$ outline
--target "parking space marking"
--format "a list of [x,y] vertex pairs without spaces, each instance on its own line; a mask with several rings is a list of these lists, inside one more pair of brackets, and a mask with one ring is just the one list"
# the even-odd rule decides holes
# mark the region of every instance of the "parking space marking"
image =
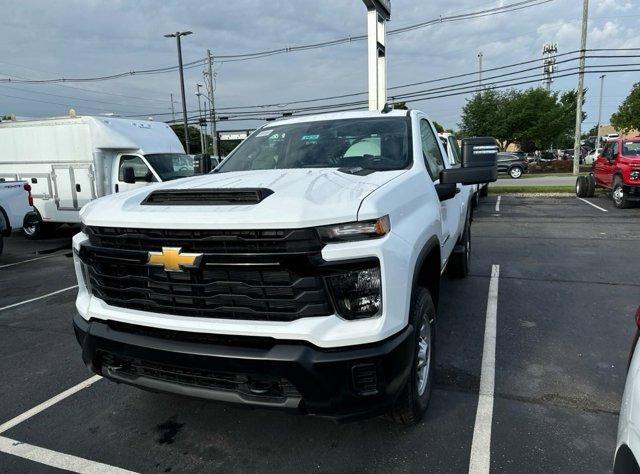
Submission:
[[609,211],[605,209],[596,205],[589,201],[585,199],[579,197],[576,199],[578,199],[601,211],[606,212],[608,212]]
[[501,196],[498,196],[497,199],[495,207],[495,212],[500,212],[500,208]]
[[12,455],[57,468],[73,472],[91,474],[113,473],[120,474],[128,474],[134,472],[113,466],[71,455],[62,453],[3,437],[0,437],[0,452]]
[[498,293],[499,273],[500,265],[493,265],[489,287],[486,316],[482,362],[478,403],[471,448],[471,455],[469,467],[469,473],[478,474],[484,474],[490,472],[491,437],[495,379],[495,361]]
[[11,263],[2,265],[0,265],[0,269],[6,268],[22,264],[49,258],[55,257],[61,255],[59,254],[49,254],[51,255],[47,255],[33,258],[21,261]]
[[59,290],[40,296],[33,298],[20,302],[9,305],[8,306],[0,307],[0,312],[9,309],[19,306],[55,295],[63,292],[78,288],[78,284],[73,286],[69,287]]
[[87,388],[102,378],[100,375],[94,375],[88,379],[64,391],[57,395],[34,407],[10,420],[0,425],[0,434],[10,429],[54,405],[83,389]]

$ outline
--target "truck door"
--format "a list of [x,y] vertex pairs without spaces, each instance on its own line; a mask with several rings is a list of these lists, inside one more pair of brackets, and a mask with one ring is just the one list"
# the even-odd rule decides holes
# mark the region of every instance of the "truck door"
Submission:
[[[425,119],[421,119],[420,124],[420,128],[422,147],[422,152],[429,175],[430,179],[435,182],[439,181],[440,172],[445,168],[444,159],[440,145],[436,136],[429,122]],[[441,255],[446,256],[450,255],[455,243],[461,211],[460,204],[460,199],[447,199],[440,203],[441,222],[442,230],[442,239],[440,243],[442,250]]]
[[76,196],[76,208],[80,209],[91,200],[96,198],[94,180],[93,166],[89,164],[84,165],[73,165],[74,189]]
[[617,142],[607,142],[602,152],[596,159],[594,167],[594,177],[597,183],[603,186],[610,187],[612,183],[612,176],[617,147]]
[[[141,155],[123,154],[118,157],[115,162],[113,185],[114,187],[113,192],[123,192],[142,187],[159,180],[146,161]],[[130,167],[134,169],[135,183],[124,183],[124,167]]]

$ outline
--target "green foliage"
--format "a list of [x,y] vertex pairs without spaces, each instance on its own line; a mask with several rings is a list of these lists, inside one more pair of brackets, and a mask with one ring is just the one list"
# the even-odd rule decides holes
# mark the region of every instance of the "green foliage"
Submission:
[[635,84],[634,85],[629,94],[620,106],[617,112],[611,116],[611,123],[615,128],[623,134],[626,134],[633,129],[640,130],[640,82]]
[[[198,127],[193,126],[189,125],[188,128],[189,133],[190,151],[191,154],[198,154],[202,153],[201,149],[200,136],[200,132]],[[184,138],[184,126],[181,124],[172,124],[171,127],[176,134],[180,140],[186,151],[186,146]]]
[[408,107],[406,102],[400,101],[398,102],[394,102],[393,105],[394,110],[408,110]]
[[497,139],[502,149],[506,149],[510,144],[517,143],[528,152],[534,149],[543,149],[552,145],[557,148],[569,147],[573,142],[573,132],[575,123],[576,91],[569,91],[560,95],[556,92],[551,93],[541,88],[532,88],[524,91],[516,90],[499,91],[490,89],[479,92],[467,101],[463,109],[462,120],[459,125],[463,136],[491,136]]

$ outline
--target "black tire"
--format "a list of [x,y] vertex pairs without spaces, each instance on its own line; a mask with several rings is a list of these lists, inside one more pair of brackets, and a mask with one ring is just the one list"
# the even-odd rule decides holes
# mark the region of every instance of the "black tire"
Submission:
[[49,224],[43,222],[40,215],[36,209],[37,220],[32,226],[23,227],[23,232],[26,239],[31,240],[37,240],[45,237],[55,228],[55,224]]
[[[428,406],[434,381],[436,347],[435,320],[436,312],[430,293],[426,288],[416,287],[413,293],[411,304],[410,323],[414,329],[412,336],[414,349],[409,380],[396,401],[394,406],[388,414],[388,418],[395,422],[405,425],[413,425],[418,423],[422,418]],[[424,366],[420,369],[425,376],[419,376],[418,362],[420,351],[421,331],[424,325],[423,336],[428,337],[426,352],[428,361],[425,370]]]
[[471,200],[471,204],[473,209],[477,209],[479,205],[479,191],[475,192]]
[[0,233],[0,255],[2,255],[3,249],[3,237]]
[[630,207],[630,203],[628,198],[628,194],[623,185],[622,180],[620,176],[615,176],[614,179],[612,191],[612,196],[613,202],[615,207],[619,209],[624,209]]
[[447,275],[452,278],[465,278],[468,274],[470,270],[471,242],[471,230],[470,219],[468,217],[463,234],[460,239],[450,257],[447,267]]
[[488,193],[489,186],[487,183],[483,188],[482,186],[478,192],[480,197],[487,197]]
[[587,196],[588,187],[587,180],[585,176],[578,176],[577,180],[576,181],[576,196],[579,197],[583,198]]
[[590,174],[586,177],[587,183],[587,197],[594,197],[595,193],[596,185],[594,176]]
[[514,166],[510,168],[509,168],[508,172],[509,176],[513,179],[518,179],[522,176],[523,172],[524,172],[522,168],[518,166]]

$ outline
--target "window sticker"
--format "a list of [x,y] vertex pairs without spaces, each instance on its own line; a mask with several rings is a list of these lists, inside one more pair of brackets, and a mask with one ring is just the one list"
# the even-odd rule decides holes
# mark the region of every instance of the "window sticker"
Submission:
[[270,135],[273,131],[273,129],[268,129],[260,132],[255,136],[260,137],[262,137]]
[[319,134],[313,134],[309,135],[303,135],[301,138],[301,140],[305,141],[310,140],[308,141],[318,140],[320,136]]

